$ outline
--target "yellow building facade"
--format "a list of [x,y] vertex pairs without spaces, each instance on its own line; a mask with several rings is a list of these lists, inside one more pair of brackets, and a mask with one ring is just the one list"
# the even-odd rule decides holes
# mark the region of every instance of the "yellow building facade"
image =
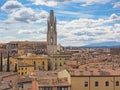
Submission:
[[103,76],[99,75],[101,76],[72,76],[71,78],[72,86],[72,90],[120,90],[120,76],[114,75],[116,76],[112,75],[113,76],[109,75],[111,76],[107,75],[109,76]]
[[19,75],[25,75],[30,73],[34,71],[34,66],[26,63],[23,63],[19,62],[17,66],[17,71]]
[[30,55],[26,56],[22,56],[16,59],[18,59],[18,62],[21,62],[29,64],[34,66],[34,70],[48,70],[48,57],[46,56],[37,56],[33,55]]
[[57,54],[53,54],[55,55],[51,55],[49,59],[50,61],[50,63],[49,63],[51,67],[52,71],[53,70],[63,67],[66,63],[66,61],[70,59],[71,55],[67,55]]

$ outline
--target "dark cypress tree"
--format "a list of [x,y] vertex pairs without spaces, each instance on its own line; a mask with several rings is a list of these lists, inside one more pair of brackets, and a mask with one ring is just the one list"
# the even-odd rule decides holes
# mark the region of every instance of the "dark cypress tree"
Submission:
[[2,56],[2,52],[1,54],[0,65],[0,71],[3,71],[3,65]]
[[17,72],[17,63],[15,63],[15,71],[13,72]]
[[6,72],[10,72],[10,64],[9,57],[9,53],[8,51],[7,63],[7,67]]

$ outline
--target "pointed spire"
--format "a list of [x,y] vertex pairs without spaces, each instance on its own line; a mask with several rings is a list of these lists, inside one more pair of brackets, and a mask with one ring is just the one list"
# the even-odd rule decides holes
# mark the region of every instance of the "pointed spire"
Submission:
[[9,57],[9,53],[8,51],[7,63],[7,65],[6,72],[10,72],[10,64]]
[[2,54],[1,52],[1,54],[0,65],[0,71],[3,71],[3,67],[2,69],[3,65]]
[[54,21],[54,11],[52,10],[50,10],[50,21],[52,25]]

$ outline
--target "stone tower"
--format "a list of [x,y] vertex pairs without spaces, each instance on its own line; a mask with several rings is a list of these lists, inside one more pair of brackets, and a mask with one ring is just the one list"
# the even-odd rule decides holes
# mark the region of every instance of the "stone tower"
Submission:
[[55,54],[57,51],[57,37],[56,24],[56,18],[54,16],[54,11],[52,10],[50,10],[50,16],[47,21],[47,50],[48,54]]

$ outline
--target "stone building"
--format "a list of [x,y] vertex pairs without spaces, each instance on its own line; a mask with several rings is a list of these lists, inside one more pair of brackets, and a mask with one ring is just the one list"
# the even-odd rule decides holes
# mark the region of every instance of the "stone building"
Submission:
[[6,49],[11,52],[11,55],[14,56],[19,55],[23,55],[28,53],[41,54],[46,54],[47,52],[47,48],[46,50],[47,46],[47,43],[46,42],[32,41],[12,41],[8,43],[7,44]]

